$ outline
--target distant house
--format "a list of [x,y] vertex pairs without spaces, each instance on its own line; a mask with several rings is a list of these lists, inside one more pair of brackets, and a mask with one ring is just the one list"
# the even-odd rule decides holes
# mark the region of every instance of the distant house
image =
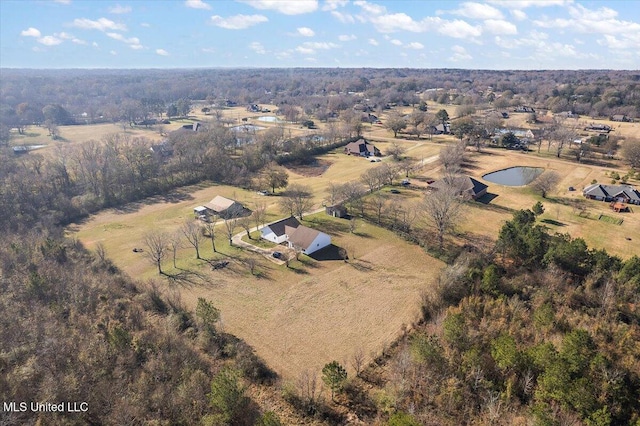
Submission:
[[513,111],[513,112],[522,113],[535,113],[535,109],[531,107],[522,105],[521,106],[517,106]]
[[287,233],[287,229],[294,229],[301,225],[300,223],[295,217],[291,216],[291,217],[272,223],[261,228],[261,238],[272,242],[278,244],[280,244],[287,241],[288,237]]
[[498,140],[503,136],[509,133],[513,133],[520,141],[525,142],[531,142],[535,137],[534,133],[529,129],[494,129],[494,141]]
[[458,195],[475,200],[480,197],[481,197],[487,193],[488,186],[469,176],[459,176],[459,177],[439,179],[428,186],[432,189],[438,190],[443,188],[446,186],[450,186],[456,188]]
[[246,216],[249,210],[245,208],[242,204],[234,200],[229,199],[221,196],[217,196],[208,203],[204,205],[209,211],[212,214],[214,214],[224,218]]
[[196,122],[197,123],[183,125],[182,128],[183,129],[187,130],[191,130],[195,132],[197,132],[201,126],[200,123]]
[[173,148],[169,142],[165,141],[158,144],[151,145],[150,150],[154,155],[163,160],[168,158],[172,156],[174,152]]
[[612,185],[592,184],[583,189],[583,194],[586,198],[594,200],[610,202],[612,201],[629,203],[630,204],[640,205],[640,192],[631,185]]
[[450,124],[448,123],[442,124],[444,123],[441,123],[435,126],[432,126],[432,133],[436,135],[446,134],[450,134],[451,132]]
[[364,139],[359,139],[358,141],[352,142],[345,146],[344,150],[347,155],[357,155],[365,157],[372,156],[380,156],[381,154],[378,148],[368,142]]
[[501,115],[503,119],[507,119],[509,118],[509,114],[506,112],[501,112]]
[[622,114],[616,114],[618,115],[614,115],[611,117],[611,121],[620,122],[626,122],[631,121],[626,115]]
[[571,111],[563,111],[557,114],[559,117],[568,118],[579,118],[579,115]]
[[341,204],[338,204],[330,206],[326,206],[325,211],[328,215],[339,218],[343,218],[347,216],[347,211],[346,207]]
[[611,126],[604,124],[590,124],[583,129],[587,131],[592,131],[604,133],[608,133],[612,130]]
[[330,245],[331,243],[331,238],[329,235],[317,230],[300,225],[298,227],[289,232],[291,232],[288,236],[288,247],[295,249],[300,249],[303,253],[308,255]]
[[262,109],[259,105],[255,104],[252,104],[247,107],[247,111],[252,112],[261,112],[262,110]]

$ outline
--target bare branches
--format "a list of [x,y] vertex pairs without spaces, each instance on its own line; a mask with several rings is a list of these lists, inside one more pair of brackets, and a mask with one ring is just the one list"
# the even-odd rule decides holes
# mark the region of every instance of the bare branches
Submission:
[[157,231],[153,231],[144,235],[143,240],[146,249],[144,252],[146,257],[153,263],[157,265],[159,274],[163,274],[161,263],[166,256],[169,249],[168,243],[169,239],[168,234]]
[[461,201],[458,195],[458,191],[454,186],[444,184],[441,188],[426,195],[423,206],[429,220],[436,230],[438,238],[439,247],[440,251],[443,247],[445,234],[453,229],[461,215]]
[[557,172],[553,171],[546,171],[537,177],[532,183],[532,187],[536,190],[540,192],[542,197],[546,199],[547,193],[556,187],[560,180],[560,176]]
[[194,248],[196,252],[196,259],[201,259],[199,252],[199,246],[201,239],[202,241],[203,235],[200,226],[196,223],[190,220],[184,223],[180,230],[187,240]]

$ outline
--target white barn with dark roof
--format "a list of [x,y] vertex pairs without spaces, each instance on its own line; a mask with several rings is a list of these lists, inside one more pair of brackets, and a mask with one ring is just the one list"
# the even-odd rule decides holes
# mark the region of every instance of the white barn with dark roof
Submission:
[[278,244],[287,243],[289,248],[300,249],[303,253],[308,255],[330,245],[332,240],[329,235],[322,232],[302,225],[295,217],[291,217],[272,223],[261,228],[261,238]]

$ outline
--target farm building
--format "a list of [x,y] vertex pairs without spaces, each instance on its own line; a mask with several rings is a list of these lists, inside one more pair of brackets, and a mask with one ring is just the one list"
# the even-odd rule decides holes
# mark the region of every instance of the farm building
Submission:
[[473,199],[481,197],[487,193],[488,186],[469,176],[458,176],[450,179],[446,178],[438,180],[430,184],[430,188],[437,190],[446,186],[451,186],[457,189],[459,195]]
[[631,185],[611,185],[593,184],[584,188],[583,193],[584,196],[589,199],[609,202],[614,201],[640,205],[640,192]]
[[347,208],[341,204],[336,204],[338,205],[327,206],[325,207],[325,211],[328,215],[339,218],[343,218],[347,216]]
[[278,221],[265,226],[266,227],[261,228],[261,238],[279,244],[287,241],[288,237],[287,232],[288,228],[292,230],[300,226],[300,223],[295,217],[291,216],[291,217],[284,219]]
[[241,203],[221,196],[217,196],[208,203],[203,206],[207,208],[210,214],[214,214],[224,218],[227,217],[237,217],[246,216],[250,211],[244,207]]
[[352,142],[346,145],[344,149],[347,155],[357,155],[366,157],[371,156],[380,156],[381,154],[378,148],[368,142],[364,139],[359,139],[358,141]]

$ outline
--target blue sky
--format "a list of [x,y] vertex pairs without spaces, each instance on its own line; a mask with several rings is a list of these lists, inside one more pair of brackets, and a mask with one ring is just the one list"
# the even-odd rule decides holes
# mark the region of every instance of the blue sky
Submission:
[[640,69],[640,1],[518,0],[455,1],[261,0],[102,1],[97,0],[0,0],[0,67],[25,68],[185,68],[208,67],[384,67],[514,69]]

